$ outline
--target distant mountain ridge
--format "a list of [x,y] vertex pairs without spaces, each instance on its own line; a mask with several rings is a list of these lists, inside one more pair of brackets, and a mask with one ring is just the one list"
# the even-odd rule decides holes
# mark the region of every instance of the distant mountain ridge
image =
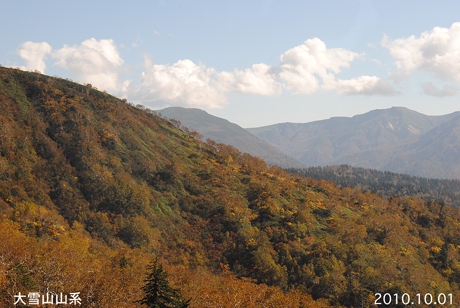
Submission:
[[341,117],[307,123],[283,123],[263,127],[246,129],[251,133],[275,146],[286,153],[309,166],[320,166],[340,164],[348,164],[358,167],[371,168],[427,177],[452,178],[460,178],[460,112],[439,116],[429,116],[401,107],[395,107],[388,109],[376,110],[349,118]]
[[283,123],[262,127],[244,129],[224,119],[213,116],[199,109],[190,109],[174,107],[158,111],[169,118],[174,118],[181,121],[183,125],[199,132],[205,137],[220,143],[230,144],[241,151],[264,159],[267,163],[286,168],[300,168],[304,166],[322,166],[343,164],[430,178],[460,179],[460,112],[439,116],[428,116],[404,107],[394,107],[387,109],[374,110],[367,113],[350,117],[339,117],[307,123]]
[[189,129],[197,131],[204,136],[205,139],[209,138],[216,142],[232,145],[240,151],[246,153],[259,157],[265,160],[268,164],[275,165],[285,168],[293,167],[298,168],[305,167],[302,163],[284,153],[274,146],[255,136],[241,127],[224,119],[211,115],[201,109],[176,107],[170,107],[162,110],[158,110],[159,113],[169,118],[178,120]]
[[369,166],[381,170],[386,170],[413,175],[435,178],[460,178],[460,115],[450,120],[435,127],[429,131],[419,136],[396,144],[385,148],[378,148],[369,150],[342,158],[338,161],[346,162],[356,166],[371,168]]

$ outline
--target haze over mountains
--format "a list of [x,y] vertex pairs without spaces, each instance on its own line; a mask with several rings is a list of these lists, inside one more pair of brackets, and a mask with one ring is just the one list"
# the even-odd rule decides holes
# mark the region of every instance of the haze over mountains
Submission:
[[269,142],[288,154],[309,166],[320,166],[340,164],[348,164],[359,167],[370,168],[427,177],[450,178],[460,178],[460,112],[439,116],[429,116],[401,107],[394,107],[389,109],[376,110],[349,118],[342,117],[302,124],[286,123],[257,128],[247,129],[252,133],[260,138]]
[[[326,120],[304,123],[281,123],[263,127],[243,129],[235,124],[208,114],[198,109],[168,108],[160,111],[166,116],[180,120],[184,125],[201,133],[206,137],[216,141],[233,145],[241,151],[266,159],[268,163],[286,167],[295,164],[279,152],[262,143],[260,138],[306,166],[321,166],[341,164],[349,164],[353,166],[434,178],[460,178],[460,112],[439,116],[428,116],[403,107],[394,107],[389,109],[377,110],[352,117],[336,117]],[[249,132],[260,139],[253,138],[245,132]]]

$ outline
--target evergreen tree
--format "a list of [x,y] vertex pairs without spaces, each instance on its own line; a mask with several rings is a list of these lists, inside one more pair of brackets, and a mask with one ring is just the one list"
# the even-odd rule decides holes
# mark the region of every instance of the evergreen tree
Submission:
[[147,307],[162,308],[188,308],[190,300],[183,300],[179,289],[176,289],[170,286],[167,279],[168,275],[166,271],[164,271],[163,267],[158,257],[155,257],[151,264],[148,267],[149,273],[145,279],[146,285],[142,289],[144,293],[144,297],[137,302],[149,306]]

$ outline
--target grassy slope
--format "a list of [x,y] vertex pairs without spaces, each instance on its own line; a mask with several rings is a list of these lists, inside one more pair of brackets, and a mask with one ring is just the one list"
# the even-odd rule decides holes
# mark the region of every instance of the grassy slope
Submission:
[[235,124],[223,119],[210,115],[203,110],[195,109],[189,109],[177,107],[172,107],[158,111],[169,118],[181,121],[183,125],[202,134],[205,139],[210,138],[219,143],[223,143],[231,145],[235,147],[244,153],[248,153],[263,159],[269,164],[279,166],[283,168],[296,167],[303,167],[303,164],[282,152],[272,145],[256,137],[244,129]]

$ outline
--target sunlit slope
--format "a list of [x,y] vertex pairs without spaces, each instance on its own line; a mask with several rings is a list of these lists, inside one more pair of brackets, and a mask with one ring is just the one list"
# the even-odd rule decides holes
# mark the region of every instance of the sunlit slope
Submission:
[[275,165],[285,168],[299,168],[305,165],[284,153],[274,146],[258,138],[239,126],[224,119],[213,116],[202,110],[193,108],[170,107],[159,111],[163,115],[169,118],[179,120],[185,126],[202,134],[205,139],[209,138],[217,142],[234,146],[243,153],[248,153],[254,156],[264,159],[268,164]]
[[[193,307],[213,307],[218,302],[244,299],[245,307],[279,307],[282,302],[288,307],[324,307],[329,306],[370,307],[377,292],[396,294],[452,293],[455,304],[460,301],[457,283],[460,279],[460,211],[449,207],[416,199],[402,198],[383,199],[379,196],[353,189],[338,189],[332,182],[318,182],[290,175],[277,167],[269,167],[261,160],[222,144],[200,142],[141,106],[135,107],[90,87],[42,75],[0,68],[0,251],[1,262],[0,296],[13,301],[12,294],[34,290],[81,291],[81,295],[94,306],[133,307],[141,285],[146,256],[154,252],[164,258],[175,273],[175,285],[192,298]],[[232,275],[253,278],[259,285],[237,280]],[[262,283],[276,287],[269,290]],[[250,291],[237,291],[247,287]]]

